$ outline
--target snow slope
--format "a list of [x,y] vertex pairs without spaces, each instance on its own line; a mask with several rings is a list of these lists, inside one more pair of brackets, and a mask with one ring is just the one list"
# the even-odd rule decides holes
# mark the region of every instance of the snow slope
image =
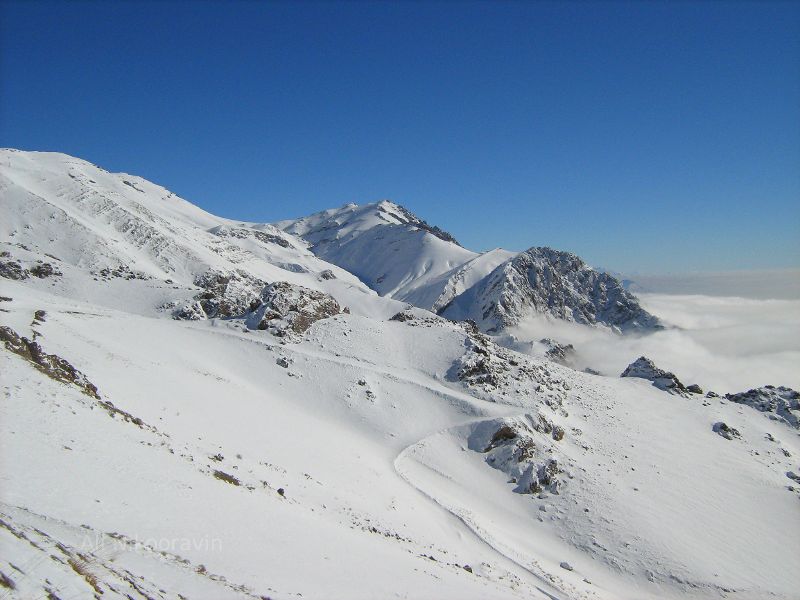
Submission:
[[[0,280],[0,323],[29,345],[0,346],[0,594],[12,598],[388,598],[538,598],[547,599],[736,598],[796,599],[800,484],[794,480],[800,443],[796,430],[747,405],[720,398],[689,398],[665,393],[644,380],[592,376],[500,347],[468,325],[452,323],[418,308],[394,315],[403,305],[366,289],[356,278],[310,254],[297,239],[269,228],[217,219],[131,176],[113,175],[63,155],[4,152],[2,166],[2,249],[30,273],[47,261],[62,274]],[[211,269],[237,270],[272,283],[283,280],[330,294],[353,311],[316,321],[301,335],[283,338],[249,326],[245,317],[178,321],[160,303],[186,300],[196,293],[195,278]],[[97,388],[96,396],[55,374],[56,355]],[[740,437],[727,440],[713,430],[721,421],[738,430]],[[245,229],[246,237],[227,236],[215,244],[219,227]],[[289,246],[249,237],[256,230],[280,236]],[[124,264],[141,277],[101,275]],[[72,171],[96,183],[72,184]],[[289,260],[308,271],[280,267]]]
[[305,239],[315,254],[352,272],[378,293],[453,318],[474,320],[483,330],[497,332],[535,314],[547,314],[557,318],[584,324],[603,325],[618,331],[651,331],[659,328],[658,320],[641,307],[635,297],[624,289],[622,283],[611,275],[594,270],[573,254],[555,251],[549,248],[533,248],[519,254],[497,249],[481,254],[470,252],[458,245],[450,235],[430,226],[401,206],[388,201],[360,206],[351,204],[295,220],[276,223],[276,227]]
[[[198,291],[195,280],[209,271],[228,273],[238,270],[265,281],[285,281],[329,293],[354,312],[365,310],[377,315],[390,315],[400,308],[398,303],[375,301],[375,294],[349,273],[317,258],[305,248],[305,243],[267,224],[242,223],[215,217],[161,187],[136,176],[110,173],[85,161],[57,153],[34,153],[0,150],[0,205],[4,217],[0,223],[0,249],[29,265],[34,260],[45,260],[75,274],[81,284],[64,291],[71,295],[139,312],[151,311],[177,297],[184,297],[186,290]],[[93,277],[109,279],[100,273],[107,268],[113,280],[120,267],[138,276],[135,292],[127,284],[125,293],[108,292],[106,282],[93,286]],[[61,285],[70,285],[73,277],[62,278]],[[333,274],[332,279],[322,276],[327,270]],[[139,297],[127,302],[129,293]]]
[[[297,220],[275,223],[276,227],[305,239],[314,254],[353,273],[381,295],[405,301],[414,296],[426,298],[432,294],[420,292],[434,280],[476,258],[477,254],[461,247],[449,234],[433,228],[401,206],[388,201],[362,205],[349,204],[337,209],[326,210]],[[429,308],[424,301],[419,306]]]

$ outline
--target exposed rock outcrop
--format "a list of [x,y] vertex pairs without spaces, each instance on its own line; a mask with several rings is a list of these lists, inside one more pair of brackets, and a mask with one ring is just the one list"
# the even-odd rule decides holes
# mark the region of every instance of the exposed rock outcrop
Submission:
[[473,322],[467,321],[460,324],[468,336],[465,341],[466,351],[455,363],[448,374],[449,379],[461,381],[484,398],[495,401],[497,396],[504,397],[510,392],[514,391],[537,395],[546,404],[554,408],[560,407],[569,388],[565,381],[550,371],[545,364],[538,363],[528,357],[511,351],[496,344],[487,336],[479,332]]
[[322,292],[284,282],[276,282],[265,287],[260,297],[260,304],[247,316],[246,325],[252,329],[267,330],[277,336],[282,337],[292,333],[301,335],[316,321],[342,313],[340,305],[332,296]]
[[550,338],[544,338],[539,341],[547,348],[545,355],[549,360],[565,366],[571,365],[575,355],[575,347],[571,344],[562,344]]
[[713,431],[717,433],[724,438],[728,440],[739,439],[741,436],[740,432],[736,429],[729,426],[723,422],[717,422],[712,426]]
[[285,234],[271,225],[260,225],[261,229],[257,229],[246,227],[217,226],[211,229],[210,233],[222,238],[229,237],[241,239],[245,239],[250,238],[255,239],[265,244],[274,244],[286,248],[291,246],[290,242],[286,239]]
[[688,394],[686,386],[671,372],[665,371],[657,367],[651,360],[644,356],[642,356],[632,363],[622,372],[621,377],[632,377],[645,379],[651,381],[655,387],[670,392],[680,394]]
[[749,406],[755,409],[768,414],[770,418],[784,422],[794,428],[800,428],[800,393],[788,387],[767,385],[762,387],[735,394],[726,394],[725,398],[732,402]]
[[241,271],[235,271],[227,273],[216,271],[209,271],[195,278],[195,285],[204,289],[189,303],[180,307],[173,313],[173,317],[180,320],[201,320],[211,318],[238,317],[243,315],[259,306],[261,302],[260,295],[266,283]]
[[478,426],[469,438],[470,449],[486,454],[486,463],[510,476],[510,483],[515,484],[514,492],[522,494],[542,494],[546,493],[559,494],[564,483],[560,476],[564,470],[554,454],[556,446],[554,442],[563,439],[563,429],[547,420],[543,415],[523,415],[525,416],[497,421],[485,422]]
[[[30,277],[36,277],[42,279],[55,276],[61,276],[62,272],[50,263],[39,260],[34,264],[28,268],[24,267],[19,260],[12,259],[0,261],[0,277],[15,280],[24,280]],[[4,252],[7,258],[9,256],[7,252]]]
[[[595,271],[574,254],[545,247],[534,247],[503,263],[477,284],[474,289],[457,298],[439,312],[445,316],[456,316],[459,311],[467,313],[478,321],[482,329],[491,333],[516,324],[531,314],[545,314],[561,319],[587,325],[603,324],[617,331],[650,331],[662,328],[657,318],[643,309],[635,297],[624,289],[621,282],[609,274]],[[469,305],[465,310],[464,303]]]
[[0,326],[0,338],[6,349],[30,362],[35,368],[55,381],[75,386],[84,394],[95,399],[100,399],[97,387],[89,381],[87,377],[64,359],[54,354],[47,354],[38,343],[18,334],[8,326]]

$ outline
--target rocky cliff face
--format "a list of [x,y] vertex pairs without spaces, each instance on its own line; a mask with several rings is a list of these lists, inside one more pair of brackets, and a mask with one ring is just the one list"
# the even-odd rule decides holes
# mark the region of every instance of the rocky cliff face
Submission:
[[545,247],[534,247],[502,264],[476,285],[473,291],[463,294],[441,310],[441,314],[455,318],[465,313],[476,320],[486,332],[495,332],[518,323],[525,317],[535,313],[546,314],[568,321],[590,325],[602,324],[621,332],[634,331],[648,331],[662,328],[657,318],[643,309],[635,297],[624,289],[621,282],[609,274],[595,271],[574,254]]

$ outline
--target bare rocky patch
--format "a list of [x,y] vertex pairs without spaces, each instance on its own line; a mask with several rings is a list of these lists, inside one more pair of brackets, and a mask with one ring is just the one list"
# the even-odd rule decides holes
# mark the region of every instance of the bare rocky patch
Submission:
[[0,339],[7,350],[23,358],[29,362],[38,370],[55,381],[74,386],[87,396],[99,400],[100,396],[97,387],[82,373],[74,367],[66,360],[54,354],[47,354],[38,343],[18,334],[8,326],[0,326]]
[[260,303],[259,295],[267,283],[240,270],[228,272],[215,271],[211,270],[195,278],[194,284],[202,290],[191,302],[180,307],[173,313],[173,318],[180,320],[202,320],[214,318],[228,318],[241,316],[257,307]]
[[246,323],[250,329],[265,330],[279,337],[295,334],[303,334],[316,321],[337,315],[343,312],[338,302],[331,296],[325,293],[285,282],[277,282],[266,286],[261,294],[259,305],[247,316]]
[[794,428],[800,428],[800,393],[788,387],[767,385],[762,387],[735,394],[726,394],[725,398],[731,402],[749,406],[768,415],[771,419],[783,422]]
[[477,326],[468,320],[460,324],[467,333],[467,337],[465,341],[466,351],[455,363],[447,376],[452,380],[461,381],[474,392],[478,392],[481,397],[493,401],[508,401],[514,394],[533,395],[539,398],[552,408],[560,408],[566,396],[569,385],[549,369],[548,365],[535,362],[527,356],[511,351],[496,344],[487,336],[478,331]]
[[513,492],[523,494],[559,494],[564,484],[561,476],[563,469],[555,453],[556,443],[564,438],[564,429],[548,420],[544,415],[538,414],[480,423],[470,436],[468,442],[471,449],[486,455],[485,461],[492,467],[509,475],[509,482],[515,485]]

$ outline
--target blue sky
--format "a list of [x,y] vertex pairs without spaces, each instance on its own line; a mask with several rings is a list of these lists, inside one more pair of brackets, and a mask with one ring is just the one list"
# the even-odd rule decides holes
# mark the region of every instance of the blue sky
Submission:
[[594,264],[631,272],[700,271],[800,266],[800,3],[519,2],[447,3],[73,2],[4,2],[0,3],[0,146],[71,153],[112,170],[132,172],[161,184],[214,213],[238,219],[270,222],[340,205],[390,198],[456,235],[465,246],[480,250],[500,246],[518,250],[537,244],[575,251]]

